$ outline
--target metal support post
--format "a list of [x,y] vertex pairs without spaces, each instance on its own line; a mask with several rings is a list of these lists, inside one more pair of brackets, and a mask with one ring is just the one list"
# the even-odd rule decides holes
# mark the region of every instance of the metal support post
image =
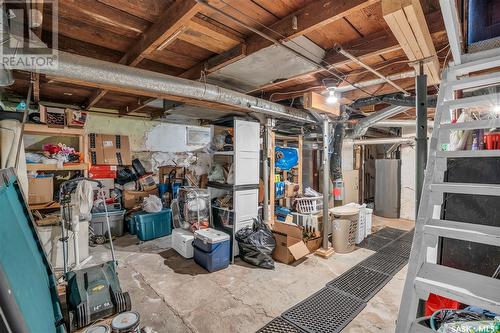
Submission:
[[323,165],[323,177],[322,181],[323,197],[323,242],[322,247],[325,251],[329,248],[328,243],[328,238],[330,230],[329,215],[329,203],[330,181],[330,172],[329,149],[330,136],[329,129],[329,121],[326,116],[323,121],[323,157],[322,161]]
[[420,62],[419,74],[416,79],[416,113],[417,117],[416,126],[416,170],[415,189],[416,187],[415,196],[415,220],[417,217],[419,208],[427,160],[428,151],[427,138],[427,77],[424,73],[423,62]]
[[263,147],[263,156],[262,165],[263,171],[264,193],[263,214],[263,218],[266,223],[270,223],[269,214],[269,186],[270,182],[269,175],[269,155],[268,157],[269,149],[269,124],[271,121],[271,119],[266,119],[266,123],[264,124]]

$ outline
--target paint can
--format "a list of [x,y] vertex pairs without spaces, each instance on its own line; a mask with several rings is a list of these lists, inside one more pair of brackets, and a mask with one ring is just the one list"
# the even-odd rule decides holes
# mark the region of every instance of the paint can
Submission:
[[108,325],[104,324],[97,324],[88,328],[83,332],[86,333],[110,333],[111,331],[110,327]]
[[140,316],[138,312],[133,311],[124,312],[119,314],[112,320],[111,324],[111,328],[113,333],[140,333]]

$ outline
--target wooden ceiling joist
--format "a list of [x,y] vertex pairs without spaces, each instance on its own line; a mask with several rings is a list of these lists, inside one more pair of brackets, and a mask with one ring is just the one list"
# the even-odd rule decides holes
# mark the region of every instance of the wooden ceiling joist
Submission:
[[[425,17],[422,7],[419,0],[382,0],[382,9],[384,18],[396,38],[410,61],[420,61],[425,59],[424,67],[430,83],[436,84],[440,82],[440,66],[435,47]],[[418,70],[418,65],[416,65],[416,70]]]
[[[285,41],[300,36],[304,35],[318,28],[369,6],[381,0],[357,0],[345,1],[315,0],[305,7],[289,15],[273,24],[263,32],[270,35],[274,38]],[[247,56],[273,44],[272,42],[253,32],[245,41],[246,47],[246,56]],[[200,72],[205,71],[210,72],[216,70],[209,65],[215,61],[208,60],[199,63],[181,75],[181,77],[192,79],[198,79]],[[226,53],[226,59],[221,59],[221,55],[213,56],[218,58],[215,63],[220,64],[222,63],[229,64],[235,61],[232,58],[236,57],[241,58],[241,53],[238,51],[241,50],[241,45],[236,45],[234,49]],[[269,33],[270,29],[277,33]],[[218,65],[217,70],[223,66]],[[295,27],[294,21],[297,23]]]
[[[35,36],[41,40],[43,31],[44,2],[45,1],[41,0],[37,1],[31,3],[30,21],[30,25],[35,27],[36,26],[33,30]],[[33,89],[33,102],[40,102],[40,74],[36,73],[32,73]]]
[[[173,36],[178,35],[189,23],[192,18],[197,14],[200,9],[200,4],[193,0],[188,0],[184,1],[177,1],[162,14],[156,23],[151,26],[125,55],[120,59],[119,63],[135,67],[149,54],[162,47],[164,42]],[[95,105],[106,95],[107,91],[98,91],[90,98],[85,108],[87,109]]]
[[137,112],[145,108],[148,104],[156,99],[156,98],[151,97],[153,98],[144,98],[138,99],[136,104],[134,104],[128,105],[120,109],[119,112],[120,114],[124,115]]
[[[361,60],[379,55],[382,55],[396,51],[401,50],[401,46],[396,38],[391,34],[384,30],[362,37],[347,43],[343,44],[342,47]],[[300,74],[278,82],[265,85],[248,92],[251,93],[259,94],[263,91],[271,91],[287,82],[300,81],[318,73],[324,73],[328,76],[328,73],[321,69],[310,72]],[[440,10],[428,14],[429,28],[431,34],[443,34],[445,29]],[[330,67],[334,68],[349,64],[352,62],[331,48],[325,56],[325,61],[329,63]]]

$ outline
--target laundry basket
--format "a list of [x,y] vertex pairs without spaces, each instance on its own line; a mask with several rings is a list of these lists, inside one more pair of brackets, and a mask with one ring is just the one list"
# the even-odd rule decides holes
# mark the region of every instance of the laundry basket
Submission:
[[360,244],[367,236],[371,234],[372,218],[373,209],[367,208],[365,204],[356,206],[359,207],[359,215],[356,234],[356,238],[355,243]]
[[335,252],[340,253],[348,253],[353,251],[355,247],[356,234],[359,215],[359,207],[341,206],[330,209],[330,212],[334,215],[333,224],[332,241]]
[[296,209],[299,213],[304,214],[313,214],[318,212],[322,210],[323,206],[323,196],[318,196],[316,197],[308,197],[296,198],[295,201],[296,205]]

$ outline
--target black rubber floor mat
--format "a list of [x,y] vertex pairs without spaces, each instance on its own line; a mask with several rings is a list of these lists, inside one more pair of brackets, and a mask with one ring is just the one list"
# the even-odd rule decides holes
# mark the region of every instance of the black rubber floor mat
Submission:
[[406,233],[406,231],[404,230],[397,229],[395,228],[385,227],[374,233],[375,236],[389,238],[393,240],[394,240]]
[[355,318],[360,311],[366,306],[366,303],[359,299],[335,289],[329,288],[324,288],[319,291],[282,314],[283,318],[309,333],[338,333],[351,321]]
[[398,240],[403,241],[409,242],[413,242],[414,233],[414,229],[411,230],[401,236]]
[[337,289],[360,299],[366,302],[372,298],[391,278],[389,275],[370,269],[357,265],[352,268],[332,281],[327,284],[327,287]]
[[384,237],[380,237],[374,234],[373,234],[371,235],[370,235],[361,242],[358,246],[359,247],[365,248],[370,250],[377,251],[384,246],[388,244],[394,240],[389,238]]
[[399,240],[397,240],[379,250],[380,253],[386,253],[395,255],[400,256],[405,258],[409,258],[411,250],[412,243],[410,242]]
[[377,252],[359,263],[360,266],[374,270],[392,276],[401,270],[402,267],[407,264],[408,258],[387,253]]
[[258,329],[257,333],[301,333],[306,332],[296,327],[280,317],[277,317],[263,327],[259,330]]

